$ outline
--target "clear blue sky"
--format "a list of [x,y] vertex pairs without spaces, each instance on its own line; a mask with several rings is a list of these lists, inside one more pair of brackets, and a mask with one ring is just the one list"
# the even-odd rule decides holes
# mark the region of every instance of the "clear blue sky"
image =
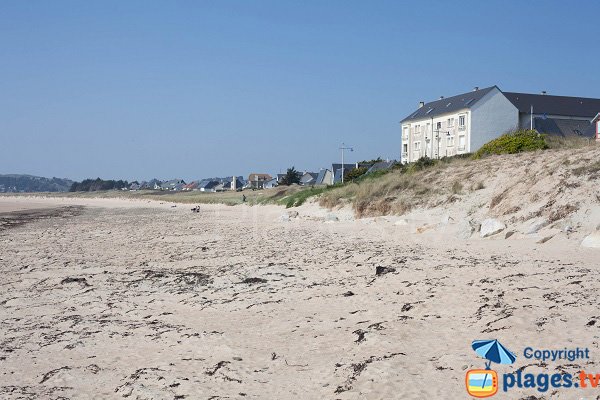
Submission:
[[599,72],[600,60],[600,1],[407,1],[120,1],[5,1],[0,1],[0,173],[24,173],[80,179],[91,177],[138,179],[182,177],[186,179],[256,172],[276,173],[294,164],[297,169],[318,170],[340,160],[338,148],[343,141],[357,149],[348,155],[349,162],[381,156],[398,159],[400,143],[399,121],[415,109],[419,100],[429,100],[495,84],[504,90],[592,97],[600,97]]

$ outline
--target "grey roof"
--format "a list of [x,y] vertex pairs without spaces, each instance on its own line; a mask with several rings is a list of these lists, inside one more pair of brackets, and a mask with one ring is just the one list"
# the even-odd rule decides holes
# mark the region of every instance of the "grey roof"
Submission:
[[185,184],[185,182],[181,179],[173,179],[162,183],[163,185],[164,186],[168,186],[166,185],[173,186],[179,184]]
[[[355,168],[356,166],[357,165],[353,163],[351,164],[346,163],[344,164],[344,168],[347,172],[348,171]],[[332,169],[335,173],[338,169],[339,171],[342,167],[342,165],[340,162],[339,164],[335,163],[333,164],[332,165]]]
[[600,112],[600,99],[547,95],[506,92],[502,92],[507,98],[520,112],[529,114],[533,105],[533,114],[542,114],[555,115],[592,118]]
[[198,188],[203,189],[201,188],[207,189],[211,189],[215,187],[220,184],[220,182],[216,180],[204,180],[200,182],[199,181]]
[[326,169],[321,169],[316,179],[315,183],[318,184],[323,184],[323,180],[324,182],[326,172],[330,170]]
[[336,183],[340,183],[341,181],[341,175],[342,169],[340,168],[335,171],[333,182],[334,184]]
[[596,125],[597,124],[593,123],[583,132],[583,136],[589,137],[593,138],[597,136],[597,130]]
[[[232,185],[233,179],[229,178],[223,182],[223,187],[226,189],[230,189]],[[236,177],[236,189],[241,188],[244,186],[244,183],[242,179],[239,178],[241,177]]]
[[588,136],[593,137],[593,130],[590,131],[589,128],[592,124],[586,120],[562,119],[544,118],[536,117],[534,120],[534,127],[538,132],[566,137],[569,136]]
[[496,86],[486,88],[477,90],[442,99],[427,103],[422,107],[419,108],[401,121],[402,122],[427,119],[448,113],[453,113],[463,109],[469,109],[488,93],[493,90]]
[[391,168],[395,163],[394,159],[391,161],[384,161],[378,162],[372,165],[367,171],[367,173],[369,173],[381,170],[385,170]]

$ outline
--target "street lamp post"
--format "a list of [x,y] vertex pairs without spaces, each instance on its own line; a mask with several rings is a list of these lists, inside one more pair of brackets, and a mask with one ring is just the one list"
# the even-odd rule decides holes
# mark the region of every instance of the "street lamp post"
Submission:
[[341,151],[342,162],[342,166],[341,171],[342,169],[341,176],[341,183],[344,183],[345,163],[344,165],[344,152],[345,150],[349,150],[352,152],[353,152],[353,148],[351,147],[347,147],[343,142],[340,148],[339,148]]

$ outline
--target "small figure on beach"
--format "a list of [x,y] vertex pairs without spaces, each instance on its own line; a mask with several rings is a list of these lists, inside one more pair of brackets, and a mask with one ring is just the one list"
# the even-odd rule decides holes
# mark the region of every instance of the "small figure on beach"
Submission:
[[199,213],[200,211],[200,206],[198,205],[191,209],[192,212]]
[[243,203],[246,202],[246,196],[244,195],[242,195],[242,201]]

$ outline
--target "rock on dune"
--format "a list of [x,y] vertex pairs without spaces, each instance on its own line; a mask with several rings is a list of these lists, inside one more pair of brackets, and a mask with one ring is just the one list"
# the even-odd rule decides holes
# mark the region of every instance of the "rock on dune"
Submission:
[[325,218],[325,221],[328,222],[335,222],[339,221],[339,219],[336,215],[332,213],[328,213]]
[[547,226],[550,222],[545,219],[541,218],[531,221],[530,223],[526,230],[527,235],[528,234],[534,234],[538,232],[541,229]]
[[594,232],[589,235],[585,237],[581,244],[582,247],[596,248],[600,248],[600,232],[596,231],[598,232]]
[[469,239],[475,230],[471,222],[471,221],[465,219],[465,220],[460,221],[457,225],[457,227],[456,236],[461,239]]
[[490,218],[482,221],[480,232],[480,236],[483,238],[496,234],[502,231],[506,228],[506,225],[497,219]]
[[286,222],[290,221],[290,216],[286,213],[283,214],[279,217],[279,221],[282,222]]

